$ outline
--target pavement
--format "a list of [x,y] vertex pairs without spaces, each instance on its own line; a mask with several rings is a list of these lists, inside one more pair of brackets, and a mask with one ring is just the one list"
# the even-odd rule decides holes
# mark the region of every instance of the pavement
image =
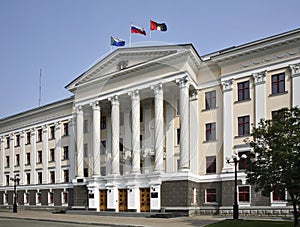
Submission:
[[205,226],[210,224],[221,221],[225,219],[225,217],[211,216],[202,216],[186,217],[164,218],[142,217],[130,217],[110,216],[90,215],[74,213],[67,214],[57,213],[53,213],[49,211],[20,210],[16,213],[12,213],[11,211],[4,210],[6,211],[0,212],[0,218],[7,218],[29,220],[35,220],[66,223],[83,224],[95,225],[108,226],[142,226],[165,227],[171,226],[173,227],[177,227]]

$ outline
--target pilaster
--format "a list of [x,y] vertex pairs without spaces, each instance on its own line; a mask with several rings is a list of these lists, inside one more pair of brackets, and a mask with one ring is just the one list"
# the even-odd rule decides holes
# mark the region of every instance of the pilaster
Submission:
[[265,83],[266,71],[261,71],[263,72],[255,73],[252,75],[253,77],[255,89],[255,98],[254,96],[255,104],[255,127],[257,127],[260,120],[260,119],[265,118]]
[[145,132],[145,137],[144,142],[145,146],[144,151],[144,170],[145,174],[149,173],[153,171],[153,166],[151,166],[151,153],[153,150],[153,133],[154,125],[151,124],[151,102],[148,102],[144,104],[145,118],[144,116]]
[[199,125],[198,104],[198,95],[196,90],[195,92],[190,95],[190,100],[189,104],[190,104],[189,125],[189,130],[190,136],[189,140],[190,146],[190,169],[192,173],[198,174],[199,170]]
[[37,130],[33,129],[31,131],[31,152],[30,156],[31,160],[31,184],[35,184],[36,180],[36,170],[35,172],[36,164],[36,131]]
[[74,113],[71,119],[70,118],[69,123],[70,141],[70,152],[69,156],[70,162],[70,168],[69,172],[70,176],[70,179],[74,179],[75,177],[75,148],[75,131],[76,125],[75,120],[76,122],[76,117]]
[[292,98],[291,96],[292,101],[291,103],[292,107],[296,107],[296,106],[300,107],[300,63],[296,64],[290,65],[291,77],[291,88]]
[[11,177],[14,176],[14,167],[15,153],[14,138],[14,134],[10,134],[9,136],[10,140],[10,175]]
[[56,142],[55,155],[55,161],[56,165],[55,170],[55,179],[56,183],[60,183],[61,181],[61,162],[62,158],[61,151],[61,124],[60,122],[56,122],[55,125],[55,138]]
[[84,177],[84,161],[83,142],[83,129],[84,119],[82,106],[78,106],[76,110],[76,134],[77,152],[77,177]]
[[24,175],[25,175],[24,171],[25,165],[25,158],[26,154],[25,153],[25,136],[27,134],[23,131],[21,131],[20,136],[20,177],[19,175],[20,179],[20,184],[25,184]]
[[43,150],[42,154],[43,170],[43,175],[42,173],[43,179],[42,178],[43,184],[48,184],[48,127],[49,126],[45,125],[41,128],[43,128]]
[[100,134],[100,121],[101,115],[99,102],[97,101],[90,104],[92,106],[93,114],[93,137],[92,135],[93,141],[93,170],[92,172],[93,176],[100,176],[101,174],[101,170],[100,161],[101,163],[100,156],[100,145],[101,141]]
[[4,137],[0,137],[0,186],[4,186],[4,148],[5,150],[4,146],[4,142],[5,138]]

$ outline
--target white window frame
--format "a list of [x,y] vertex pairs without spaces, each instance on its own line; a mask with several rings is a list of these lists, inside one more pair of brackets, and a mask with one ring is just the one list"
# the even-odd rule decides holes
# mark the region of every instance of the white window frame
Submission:
[[217,202],[217,197],[215,202],[208,202],[207,199],[207,190],[214,189],[216,190],[216,198],[217,196],[217,189],[215,188],[209,188],[205,189],[205,204],[219,204]]
[[[250,207],[251,201],[251,185],[238,185],[237,188],[237,195],[238,205],[241,206]],[[249,201],[245,202],[240,202],[239,199],[239,187],[249,187]]]
[[285,200],[277,201],[279,200],[273,200],[273,190],[270,194],[271,199],[270,197],[271,205],[271,206],[278,207],[278,206],[282,207],[283,206],[287,206],[287,191],[285,188]]

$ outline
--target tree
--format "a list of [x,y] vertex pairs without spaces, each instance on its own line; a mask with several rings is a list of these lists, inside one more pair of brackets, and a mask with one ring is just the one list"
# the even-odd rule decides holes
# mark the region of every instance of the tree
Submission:
[[289,109],[285,108],[273,113],[272,120],[267,120],[261,119],[257,128],[253,128],[252,139],[248,138],[245,142],[251,146],[252,150],[247,158],[248,164],[246,172],[249,183],[255,185],[255,190],[257,191],[261,190],[264,196],[270,196],[270,193],[284,187],[289,196],[289,201],[293,204],[294,222],[294,226],[298,225],[299,212],[300,208],[300,108],[293,108]]

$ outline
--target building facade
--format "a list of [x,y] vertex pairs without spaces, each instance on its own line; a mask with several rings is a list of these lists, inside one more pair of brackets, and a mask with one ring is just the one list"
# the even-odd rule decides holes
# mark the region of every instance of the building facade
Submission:
[[[234,167],[226,162],[234,153],[240,156],[250,151],[250,147],[244,143],[244,139],[250,136],[252,126],[257,124],[261,118],[270,119],[275,112],[284,107],[300,106],[300,29],[298,29],[243,45],[200,56],[191,44],[152,46],[117,49],[101,60],[65,87],[72,93],[72,97],[15,115],[0,119],[0,206],[9,208],[13,203],[13,182],[10,178],[16,176],[20,179],[17,188],[17,200],[19,206],[31,208],[87,209],[99,211],[131,212],[168,211],[184,212],[188,214],[217,213],[232,213],[234,182]],[[289,214],[291,208],[287,201],[287,193],[283,190],[272,192],[269,197],[263,197],[260,192],[254,192],[254,186],[248,184],[245,173],[246,163],[242,158],[238,165],[238,200],[241,213],[252,214]]]

